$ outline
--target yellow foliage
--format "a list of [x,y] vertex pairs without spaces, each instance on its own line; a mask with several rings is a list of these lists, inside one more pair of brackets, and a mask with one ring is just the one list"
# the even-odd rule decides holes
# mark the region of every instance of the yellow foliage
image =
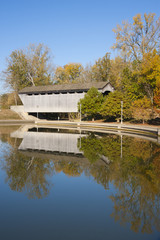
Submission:
[[132,103],[132,105],[131,109],[133,118],[137,119],[138,120],[143,120],[143,122],[144,124],[144,121],[150,119],[151,113],[151,107],[152,105],[150,100],[145,96],[144,98],[140,99],[137,100]]
[[130,22],[124,21],[123,20],[122,25],[123,26],[117,25],[116,29],[113,29],[114,32],[116,36],[116,43],[113,45],[113,49],[121,50],[120,51],[122,55],[129,60],[133,59],[138,61],[140,60],[141,61],[145,53],[151,52],[155,47],[155,49],[159,49],[159,45],[160,23],[160,17],[157,21],[155,18],[155,14],[154,13],[150,13],[148,14],[144,14],[144,17],[142,18],[141,14],[137,14],[137,15],[133,17],[133,23],[128,23]]
[[83,68],[81,64],[77,63],[72,63],[68,64],[64,65],[66,66],[61,67],[57,67],[56,71],[55,72],[55,81],[58,83],[73,83],[77,82],[77,80],[80,75],[80,72],[81,74]]
[[143,28],[143,24],[141,16],[141,14],[137,14],[137,15],[133,17],[133,22],[134,20],[133,25],[135,25],[141,29]]
[[153,50],[152,52],[144,54],[143,60],[141,66],[141,74],[144,78],[150,81],[152,81],[152,85],[153,84],[158,87],[160,86],[160,57],[157,53],[156,50]]

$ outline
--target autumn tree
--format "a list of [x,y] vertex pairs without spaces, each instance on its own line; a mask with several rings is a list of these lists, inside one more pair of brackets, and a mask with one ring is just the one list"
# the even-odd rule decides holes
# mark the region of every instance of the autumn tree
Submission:
[[[1,101],[0,100],[1,109],[9,109],[11,105],[14,105],[15,103],[15,95],[12,91],[12,93],[6,93],[1,95],[0,99]],[[17,95],[17,104],[19,104],[20,106],[21,102],[21,101],[19,97]]]
[[104,57],[98,59],[95,63],[91,68],[92,76],[92,81],[97,81],[95,82],[102,81],[107,81],[109,80],[110,70],[110,54],[108,53],[106,53]]
[[[110,80],[110,70],[111,66],[110,55],[111,54],[107,53],[103,57],[98,59],[93,65],[89,65],[89,64],[84,67],[83,68],[79,76],[78,81],[79,82],[97,82],[106,81]],[[112,85],[112,81],[111,79],[111,83]]]
[[154,95],[154,102],[157,107],[160,108],[160,88],[157,87],[155,90]]
[[151,115],[151,101],[145,96],[144,98],[140,99],[137,100],[132,103],[132,105],[131,109],[133,118],[137,119],[138,120],[142,120],[144,125],[144,123],[145,121],[150,119]]
[[156,50],[151,51],[153,52],[146,53],[144,54],[140,68],[139,75],[138,83],[142,85],[146,94],[150,99],[153,106],[154,92],[154,90],[159,87],[160,87],[160,57]]
[[7,60],[7,68],[5,72],[6,80],[7,85],[16,93],[21,89],[27,86],[30,86],[47,85],[52,83],[53,67],[51,59],[51,55],[50,51],[47,46],[42,45],[44,44],[40,44],[38,45],[30,45],[24,50],[17,50],[13,51]]
[[90,64],[88,64],[84,67],[83,68],[78,79],[78,82],[83,83],[92,82],[93,80],[92,65]]
[[125,62],[124,62],[123,58],[122,58],[118,56],[118,57],[114,58],[116,59],[111,59],[110,64],[111,65],[110,68],[109,80],[112,85],[116,90],[120,90],[122,85],[122,77],[124,68],[126,68],[128,64]]
[[100,109],[102,104],[104,100],[102,93],[98,92],[99,91],[95,88],[93,87],[85,94],[84,98],[79,101],[78,105],[79,111],[80,109],[80,104],[81,106],[81,113],[87,116],[92,118],[93,121],[94,119],[94,118],[100,114]]
[[155,49],[159,50],[160,42],[159,43],[160,33],[160,19],[159,17],[156,21],[155,14],[153,13],[146,14],[145,12],[143,19],[141,15],[142,14],[137,14],[137,15],[133,17],[133,23],[129,23],[128,21],[124,21],[121,25],[117,25],[117,28],[113,30],[115,34],[116,38],[116,42],[113,46],[113,50],[114,49],[120,50],[120,51],[125,58],[126,59],[134,59],[138,61],[142,59],[145,53],[151,52],[154,48]]
[[71,64],[67,64],[62,67],[57,67],[54,74],[54,81],[59,84],[71,83],[75,83],[79,81],[79,78],[81,73],[83,69],[82,65],[78,63],[69,63]]

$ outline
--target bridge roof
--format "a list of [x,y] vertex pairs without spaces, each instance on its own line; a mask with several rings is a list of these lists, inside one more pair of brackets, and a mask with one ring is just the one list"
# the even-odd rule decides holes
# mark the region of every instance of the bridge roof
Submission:
[[92,87],[94,87],[98,89],[99,90],[103,90],[104,87],[109,84],[109,81],[105,82],[95,82],[85,83],[67,84],[55,85],[37,86],[27,87],[19,91],[19,94],[26,94],[43,93],[47,93],[51,92],[55,93],[66,92],[74,92],[83,91],[87,91]]

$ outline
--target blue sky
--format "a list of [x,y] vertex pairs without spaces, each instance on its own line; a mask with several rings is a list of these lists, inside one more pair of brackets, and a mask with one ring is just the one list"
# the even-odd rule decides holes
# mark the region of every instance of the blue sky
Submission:
[[[119,0],[112,1],[106,0],[78,0],[80,1],[72,0],[44,0],[0,0],[0,21],[1,25],[0,34],[0,44],[1,48],[0,63],[0,72],[6,69],[6,59],[14,50],[26,48],[31,43],[43,43],[50,48],[54,57],[53,61],[55,65],[64,65],[71,62],[77,62],[85,65],[88,63],[92,63],[100,57],[104,56],[106,52],[111,52],[113,58],[116,54],[112,52],[111,47],[115,41],[115,37],[112,29],[116,27],[117,24],[121,24],[123,20],[132,21],[132,17],[138,13],[144,14],[152,12],[156,13],[156,17],[160,16],[160,0],[137,0],[133,1]],[[0,94],[5,90],[0,83]]]

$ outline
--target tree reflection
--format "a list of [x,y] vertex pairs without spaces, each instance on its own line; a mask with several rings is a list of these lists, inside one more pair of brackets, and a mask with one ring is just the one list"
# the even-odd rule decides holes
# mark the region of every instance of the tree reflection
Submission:
[[51,185],[47,177],[53,174],[53,168],[49,160],[35,158],[34,155],[31,157],[26,156],[22,153],[21,152],[16,150],[17,149],[12,149],[12,150],[9,155],[6,156],[5,160],[5,164],[3,168],[5,169],[7,176],[6,180],[9,184],[10,188],[15,191],[24,192],[22,191],[26,192],[29,198],[42,198],[48,195],[49,191],[50,191]]
[[85,157],[92,163],[102,158],[103,159],[102,155],[103,156],[107,157],[108,161],[108,163],[113,159],[119,158],[121,150],[120,148],[121,146],[120,138],[115,135],[109,135],[106,137],[100,137],[94,136],[96,135],[92,133],[86,138],[87,137],[82,137],[81,140],[81,144],[79,143],[80,150],[83,151]]
[[106,156],[110,161],[108,172],[106,172],[108,180],[113,183],[117,190],[114,194],[110,197],[114,203],[114,211],[112,215],[117,222],[117,220],[124,224],[130,222],[132,230],[150,233],[152,232],[152,226],[154,226],[160,231],[160,146],[154,143],[144,140],[133,138],[123,137],[123,158],[121,158],[121,140],[119,136],[113,135],[106,136],[102,138],[96,138],[94,135],[87,138],[89,139],[81,138],[81,150],[83,150],[85,155],[89,156],[89,160],[92,161],[90,157],[95,156],[94,152],[96,151],[96,157],[94,157],[94,161],[99,158],[100,159],[102,155]]
[[82,174],[83,170],[83,169],[80,162],[70,161],[68,162],[64,160],[59,160],[61,161],[56,161],[54,164],[54,168],[57,173],[58,173],[62,171],[64,173],[68,176],[77,177],[75,176],[80,176]]
[[[154,225],[160,231],[160,146],[147,140],[143,140],[138,138],[132,138],[127,136],[123,136],[123,145],[121,141],[122,137],[115,135],[108,135],[100,136],[93,134],[89,135],[81,138],[78,144],[79,150],[83,152],[84,156],[79,157],[75,155],[68,155],[40,154],[36,152],[21,152],[15,149],[11,149],[10,153],[6,155],[4,168],[7,175],[6,181],[8,182],[11,189],[20,192],[25,191],[30,198],[42,198],[48,195],[52,186],[48,177],[55,173],[63,172],[67,176],[77,177],[83,174],[88,177],[92,177],[97,183],[102,185],[107,190],[112,182],[116,189],[110,197],[114,204],[114,209],[111,216],[122,224],[127,223],[131,223],[131,229],[136,232],[140,231],[150,233]],[[123,149],[123,157],[121,155]]]
[[78,157],[69,157],[69,159],[67,159],[67,156],[64,160],[62,159],[58,160],[54,160],[54,168],[55,172],[60,173],[58,172],[63,172],[65,175],[75,177],[80,176],[83,172],[87,178],[92,176],[97,183],[102,185],[105,189],[107,189],[109,184],[109,181],[107,177],[108,176],[107,174],[108,168],[107,170],[106,165],[103,161],[95,163],[90,163],[87,159]]
[[119,163],[117,167],[116,161],[112,167],[114,168],[115,163],[117,171],[113,177],[116,188],[118,188],[119,192],[111,196],[114,203],[114,213],[111,215],[116,219],[114,220],[120,219],[121,222],[131,222],[131,228],[135,231],[141,230],[143,232],[152,232],[151,226],[156,226],[157,229],[160,230],[160,225],[159,227],[160,219],[160,178],[159,170],[157,166],[160,162],[160,148],[158,145],[145,141],[132,139],[132,141],[128,141],[127,142],[125,138],[124,145],[123,159]]

